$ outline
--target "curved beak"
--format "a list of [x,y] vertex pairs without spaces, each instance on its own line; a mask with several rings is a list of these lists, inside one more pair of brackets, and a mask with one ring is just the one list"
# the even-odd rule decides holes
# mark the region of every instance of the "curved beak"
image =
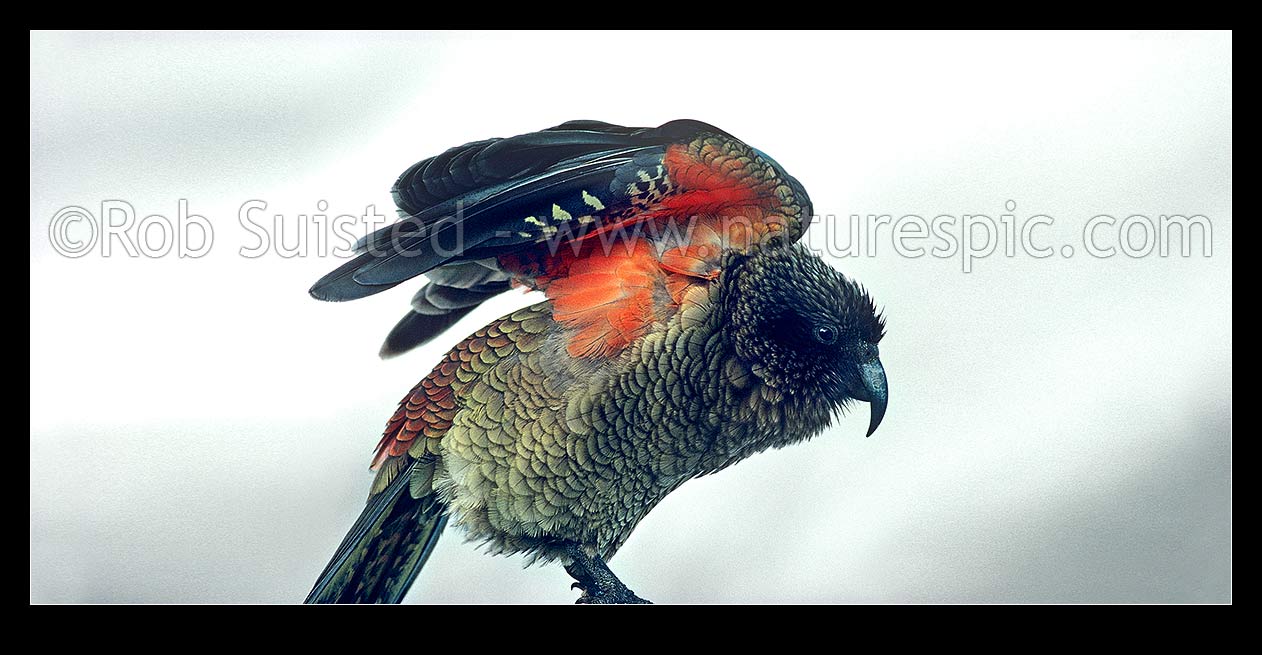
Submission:
[[881,423],[887,408],[888,400],[888,392],[886,375],[880,360],[875,358],[860,366],[860,377],[863,387],[862,391],[854,395],[856,399],[869,403],[871,415],[869,428],[866,436],[870,437]]

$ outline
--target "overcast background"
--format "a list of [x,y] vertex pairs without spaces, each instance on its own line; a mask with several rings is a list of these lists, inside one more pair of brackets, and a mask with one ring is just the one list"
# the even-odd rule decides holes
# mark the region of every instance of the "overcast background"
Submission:
[[[866,406],[805,445],[768,453],[681,487],[648,516],[611,565],[636,592],[658,602],[754,602],[1231,601],[1232,202],[1232,37],[1225,33],[573,33],[31,34],[30,48],[31,297],[30,586],[32,602],[299,602],[362,507],[372,449],[397,402],[455,340],[529,299],[514,293],[487,305],[427,348],[384,363],[375,352],[414,289],[402,288],[351,304],[319,304],[305,290],[340,259],[239,255],[257,240],[236,221],[241,204],[260,199],[294,231],[326,200],[329,214],[393,211],[388,187],[413,162],[469,140],[524,133],[580,117],[644,126],[687,117],[711,122],[770,154],[808,187],[818,213],[837,216],[814,230],[844,230],[850,214],[1001,214],[1012,199],[1018,219],[1046,213],[1057,221],[1036,233],[1044,244],[1076,243],[1092,215],[1204,214],[1212,223],[1212,255],[1129,258],[990,256],[963,274],[960,259],[901,257],[880,240],[876,252],[831,261],[870,288],[889,318],[882,351],[893,398],[880,432],[865,440]],[[88,255],[67,259],[49,246],[49,221],[63,206],[81,205],[95,214],[112,198],[173,219],[181,199],[215,226],[213,248],[201,259]],[[567,574],[558,566],[523,569],[521,558],[488,557],[449,531],[413,588],[408,602],[573,602]]]

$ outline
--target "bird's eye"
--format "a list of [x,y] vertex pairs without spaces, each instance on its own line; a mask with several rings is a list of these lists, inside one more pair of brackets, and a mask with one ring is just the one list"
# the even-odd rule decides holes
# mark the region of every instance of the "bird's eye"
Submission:
[[837,338],[837,332],[836,328],[830,325],[817,325],[815,328],[814,336],[820,343],[827,344],[831,344],[835,342]]

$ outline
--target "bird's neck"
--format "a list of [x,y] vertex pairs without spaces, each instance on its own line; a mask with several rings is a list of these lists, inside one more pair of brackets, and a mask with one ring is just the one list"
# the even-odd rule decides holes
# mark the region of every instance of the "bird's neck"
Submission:
[[764,450],[783,447],[816,436],[829,425],[837,408],[831,403],[815,395],[789,393],[770,384],[759,375],[751,364],[741,359],[731,338],[731,331],[716,311],[715,319],[693,329],[704,330],[704,334],[686,338],[690,342],[700,341],[706,344],[706,381],[703,386],[714,401],[714,407],[708,414],[713,430],[713,441],[705,456],[707,470],[718,470]]

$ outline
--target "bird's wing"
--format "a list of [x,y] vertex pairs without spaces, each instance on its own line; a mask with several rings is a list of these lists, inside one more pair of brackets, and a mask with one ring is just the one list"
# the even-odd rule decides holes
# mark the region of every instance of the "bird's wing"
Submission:
[[[350,300],[382,291],[421,274],[444,276],[447,287],[485,285],[443,271],[458,268],[472,275],[486,275],[470,262],[505,273],[505,278],[547,291],[556,302],[557,318],[581,335],[570,351],[580,355],[609,355],[625,345],[653,316],[645,287],[659,287],[659,276],[712,277],[722,251],[751,249],[773,237],[792,242],[801,236],[811,213],[805,189],[768,157],[717,128],[697,121],[679,120],[654,128],[629,128],[591,121],[574,121],[537,133],[470,143],[413,165],[397,181],[393,193],[405,218],[364,238],[360,254],[317,282],[311,295],[324,300]],[[487,288],[497,292],[504,286],[480,287],[472,294],[458,294],[468,302],[481,301]],[[433,336],[426,332],[402,343]]]

